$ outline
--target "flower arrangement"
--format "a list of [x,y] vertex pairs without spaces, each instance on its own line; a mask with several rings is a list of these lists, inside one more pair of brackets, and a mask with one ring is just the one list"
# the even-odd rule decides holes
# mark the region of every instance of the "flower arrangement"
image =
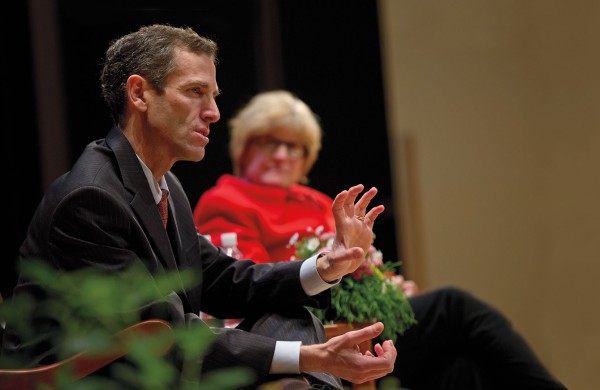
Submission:
[[[372,245],[361,265],[356,271],[341,280],[342,281],[331,289],[331,307],[327,309],[312,309],[314,314],[324,323],[337,322],[360,323],[380,321],[386,325],[381,337],[395,341],[398,334],[402,334],[411,326],[416,323],[413,311],[406,298],[400,285],[403,279],[395,272],[401,262],[384,262],[382,252]],[[294,234],[290,240],[289,245],[296,247],[295,255],[291,260],[303,259],[320,252],[325,251],[332,247],[334,232],[323,232],[323,227],[319,226],[315,229],[309,227],[305,236],[301,239],[299,233]]]

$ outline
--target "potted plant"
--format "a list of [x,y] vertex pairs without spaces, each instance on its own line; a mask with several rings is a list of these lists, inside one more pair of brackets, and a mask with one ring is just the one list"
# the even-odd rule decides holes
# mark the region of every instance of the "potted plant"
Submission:
[[[331,307],[327,309],[311,309],[316,316],[325,324],[336,323],[348,324],[350,328],[377,321],[383,322],[385,326],[382,337],[396,341],[397,335],[403,333],[416,322],[413,312],[400,286],[401,277],[396,272],[401,262],[391,262],[383,260],[383,254],[372,244],[361,265],[356,271],[342,279],[340,283],[331,288]],[[333,232],[323,232],[323,226],[315,228],[309,227],[301,239],[299,233],[295,233],[288,244],[296,247],[295,255],[292,260],[307,258],[319,252],[328,250],[332,245],[334,236]]]

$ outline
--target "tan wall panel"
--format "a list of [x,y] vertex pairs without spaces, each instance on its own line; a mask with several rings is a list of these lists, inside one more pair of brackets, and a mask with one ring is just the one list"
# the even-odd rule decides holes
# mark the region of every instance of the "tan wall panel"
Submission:
[[406,273],[426,288],[453,285],[465,288],[503,310],[550,369],[568,388],[590,390],[600,387],[600,316],[597,299],[600,294],[600,45],[600,3],[596,1],[516,0],[497,2],[380,0],[385,85],[398,217]]

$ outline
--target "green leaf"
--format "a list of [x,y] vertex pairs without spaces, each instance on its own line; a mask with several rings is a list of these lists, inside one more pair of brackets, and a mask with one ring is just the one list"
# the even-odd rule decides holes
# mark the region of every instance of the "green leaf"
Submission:
[[[109,351],[115,347],[115,334],[128,326],[140,321],[140,309],[152,303],[164,302],[166,295],[179,292],[196,284],[198,280],[191,270],[151,275],[141,262],[133,264],[128,269],[118,272],[108,272],[90,268],[67,272],[60,272],[39,261],[23,259],[21,268],[24,276],[34,284],[39,285],[44,292],[36,305],[28,295],[18,295],[0,304],[0,316],[22,337],[31,340],[42,331],[48,331],[44,337],[50,338],[60,359],[64,359],[84,350],[94,352]],[[216,337],[207,326],[172,326],[175,345],[169,354],[163,355],[156,352],[165,345],[160,335],[129,340],[127,356],[110,365],[110,378],[91,375],[75,382],[71,381],[68,368],[59,374],[59,388],[86,390],[116,388],[157,389],[204,389],[208,388],[231,389],[243,387],[252,381],[249,372],[237,369],[225,370],[206,377],[200,377],[200,361]],[[27,361],[15,356],[0,358],[1,367],[23,368],[29,365]],[[183,373],[180,366],[173,363],[177,360],[182,362]],[[54,325],[46,328],[45,323]],[[177,353],[179,359],[173,359]]]

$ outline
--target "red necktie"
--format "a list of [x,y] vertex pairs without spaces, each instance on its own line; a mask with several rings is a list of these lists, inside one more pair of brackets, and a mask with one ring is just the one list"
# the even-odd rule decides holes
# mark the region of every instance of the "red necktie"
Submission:
[[162,197],[157,206],[159,210],[163,224],[165,228],[166,229],[168,218],[168,193],[166,190],[162,189]]

